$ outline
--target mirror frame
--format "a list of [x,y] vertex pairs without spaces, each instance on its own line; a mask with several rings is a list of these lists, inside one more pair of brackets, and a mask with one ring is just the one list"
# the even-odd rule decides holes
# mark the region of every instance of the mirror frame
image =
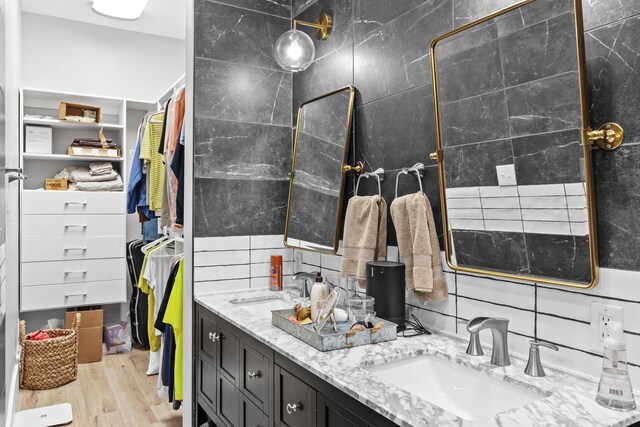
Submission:
[[[284,235],[284,245],[285,247],[332,255],[337,253],[340,239],[341,223],[344,199],[344,191],[348,169],[346,169],[351,138],[353,115],[355,99],[355,87],[352,85],[347,85],[299,104],[296,125],[296,131],[292,155],[291,169],[289,173],[289,190]],[[346,120],[346,129],[344,149],[342,162],[341,179],[339,197],[337,209],[334,243],[332,250],[326,250],[310,248],[305,248],[288,244],[289,221],[291,210],[295,172],[295,167],[298,144],[301,115],[304,106],[324,98],[346,91],[349,91],[349,108]]]
[[511,273],[460,266],[453,263],[451,250],[452,244],[448,221],[446,197],[446,188],[442,137],[440,123],[440,111],[438,91],[438,82],[436,62],[436,46],[438,42],[533,2],[538,0],[524,0],[477,20],[471,22],[435,38],[430,45],[430,53],[436,134],[436,142],[437,152],[431,155],[432,160],[437,160],[439,172],[439,178],[446,261],[449,267],[456,271],[493,276],[502,278],[582,289],[592,289],[597,285],[599,277],[594,187],[594,180],[592,166],[592,143],[587,135],[591,131],[586,82],[586,69],[582,7],[581,0],[573,0],[575,21],[578,73],[578,78],[580,90],[580,106],[582,118],[582,130],[581,134],[584,158],[586,185],[586,198],[588,214],[591,281],[587,283],[572,282],[544,277],[526,276]]

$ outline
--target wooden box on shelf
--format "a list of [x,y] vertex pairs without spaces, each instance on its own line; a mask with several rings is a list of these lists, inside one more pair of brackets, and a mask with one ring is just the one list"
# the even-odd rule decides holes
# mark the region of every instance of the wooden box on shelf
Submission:
[[69,116],[91,118],[95,119],[95,123],[101,123],[101,111],[100,107],[64,102],[60,102],[59,109],[59,120],[66,120],[66,117]]
[[58,191],[63,190],[67,190],[68,188],[68,183],[67,179],[46,179],[45,182],[45,190],[56,190]]
[[106,148],[108,149],[100,148],[86,147],[72,146],[67,147],[67,155],[78,156],[100,157],[111,158],[121,158],[121,150],[118,148]]

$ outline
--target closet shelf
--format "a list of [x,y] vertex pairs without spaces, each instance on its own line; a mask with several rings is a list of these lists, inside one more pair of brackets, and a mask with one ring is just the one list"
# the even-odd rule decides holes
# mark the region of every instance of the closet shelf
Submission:
[[124,158],[120,157],[106,157],[84,156],[74,156],[63,154],[45,154],[23,153],[23,158],[26,160],[36,160],[69,161],[101,161],[122,162]]
[[96,130],[102,127],[106,130],[123,130],[125,126],[114,123],[79,123],[61,120],[53,119],[36,118],[28,117],[23,117],[23,123],[26,125],[35,125],[50,126],[54,128],[90,129],[94,129]]

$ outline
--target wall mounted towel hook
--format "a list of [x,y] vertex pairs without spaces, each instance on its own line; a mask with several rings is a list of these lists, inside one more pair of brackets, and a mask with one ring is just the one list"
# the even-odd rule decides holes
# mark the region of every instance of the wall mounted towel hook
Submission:
[[396,177],[395,197],[398,198],[398,189],[399,179],[400,175],[404,175],[412,173],[415,173],[420,187],[420,192],[424,193],[422,185],[421,179],[424,175],[424,170],[425,168],[423,163],[415,163],[412,167],[408,168],[402,168],[398,173]]
[[374,177],[378,183],[379,196],[382,197],[381,182],[384,180],[385,172],[383,168],[379,168],[374,171],[370,172],[365,172],[359,176],[356,185],[355,191],[355,195],[358,195],[358,191],[359,185],[361,178],[369,178]]

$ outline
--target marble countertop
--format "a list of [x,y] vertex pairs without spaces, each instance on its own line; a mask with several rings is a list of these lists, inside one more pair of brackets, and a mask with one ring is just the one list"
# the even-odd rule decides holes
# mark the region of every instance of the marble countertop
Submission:
[[[490,364],[490,349],[482,356],[470,356],[465,353],[467,343],[457,338],[437,333],[417,337],[401,338],[388,342],[328,352],[320,352],[272,325],[270,321],[251,316],[238,305],[229,302],[246,299],[250,300],[275,296],[273,291],[242,291],[230,293],[197,296],[195,301],[304,368],[401,426],[610,426],[623,427],[640,420],[640,409],[629,412],[621,412],[604,408],[595,402],[597,383],[591,380],[545,366],[547,377],[535,378],[524,375],[525,360],[512,356],[510,367],[495,367]],[[475,369],[502,380],[520,385],[547,396],[523,407],[500,413],[487,420],[471,422],[448,412],[408,392],[384,382],[364,368],[386,362],[410,358],[422,354],[432,354]],[[296,301],[294,290],[288,289],[279,293],[284,298]]]

